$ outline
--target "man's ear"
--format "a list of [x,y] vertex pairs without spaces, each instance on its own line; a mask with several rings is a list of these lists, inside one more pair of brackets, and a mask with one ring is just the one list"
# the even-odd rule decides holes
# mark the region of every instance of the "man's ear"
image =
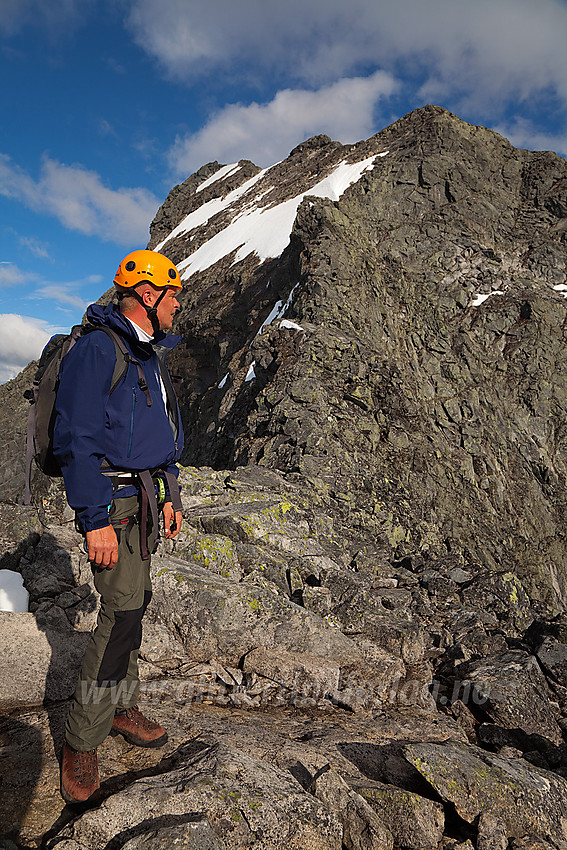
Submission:
[[153,306],[155,299],[152,289],[149,287],[143,291],[142,295],[142,299],[145,305],[151,308]]

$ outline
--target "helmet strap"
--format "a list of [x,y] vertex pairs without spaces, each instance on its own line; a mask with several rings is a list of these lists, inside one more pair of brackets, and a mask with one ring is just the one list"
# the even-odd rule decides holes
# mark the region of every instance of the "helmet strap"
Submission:
[[161,301],[165,295],[169,287],[165,286],[151,309],[145,304],[141,295],[134,289],[131,290],[126,293],[119,293],[117,298],[121,299],[130,296],[135,298],[144,308],[151,323],[154,337],[160,330],[159,322],[157,316],[157,309]]
[[144,306],[149,319],[152,325],[154,337],[160,330],[159,322],[157,316],[157,309],[161,301],[165,295],[167,291],[167,287],[165,287],[152,308],[148,308],[145,304]]

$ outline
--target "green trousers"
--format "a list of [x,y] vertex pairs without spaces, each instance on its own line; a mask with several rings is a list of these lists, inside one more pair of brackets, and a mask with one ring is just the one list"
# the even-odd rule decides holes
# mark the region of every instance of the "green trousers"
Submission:
[[[86,650],[79,679],[66,724],[65,737],[68,744],[76,750],[84,751],[98,747],[111,731],[115,710],[135,705],[139,696],[138,657],[142,631],[142,618],[151,598],[150,559],[142,560],[140,550],[140,528],[138,523],[139,501],[137,496],[114,499],[110,512],[110,520],[119,537],[118,560],[112,569],[93,568],[95,586],[101,597],[96,628]],[[152,551],[155,536],[153,530],[148,536],[148,551]]]

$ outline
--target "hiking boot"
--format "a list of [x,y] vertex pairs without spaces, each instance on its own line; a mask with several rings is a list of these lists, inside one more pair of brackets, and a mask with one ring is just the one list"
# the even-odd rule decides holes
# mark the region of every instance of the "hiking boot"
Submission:
[[100,787],[97,759],[97,750],[77,751],[72,748],[66,743],[64,743],[61,762],[61,794],[67,803],[82,803],[89,799]]
[[168,736],[166,730],[155,722],[148,719],[138,710],[137,705],[126,709],[120,709],[116,711],[110,735],[122,734],[129,743],[143,747],[159,747],[166,743]]

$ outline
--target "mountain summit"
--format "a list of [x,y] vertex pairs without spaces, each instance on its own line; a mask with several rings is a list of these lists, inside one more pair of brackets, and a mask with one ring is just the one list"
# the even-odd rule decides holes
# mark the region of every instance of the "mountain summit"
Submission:
[[164,251],[180,268],[186,286],[176,328],[185,336],[174,366],[184,379],[182,398],[188,443],[184,461],[221,468],[255,462],[303,478],[322,500],[334,499],[350,522],[403,555],[420,552],[453,553],[495,569],[514,562],[537,593],[559,602],[566,594],[565,512],[567,379],[564,339],[566,279],[567,165],[557,154],[518,150],[492,130],[469,125],[435,105],[411,113],[368,140],[347,147],[318,135],[294,149],[286,160],[263,170],[246,161],[224,166],[210,162],[171,192],[152,224],[149,247]]
[[[567,164],[554,153],[518,150],[496,132],[467,124],[440,107],[427,106],[409,114],[365,142],[344,146],[321,134],[296,147],[285,160],[263,170],[247,160],[227,165],[209,163],[171,191],[152,223],[149,248],[161,250],[177,263],[185,283],[175,329],[184,336],[170,363],[183,382],[180,397],[187,438],[184,463],[224,468],[257,463],[302,479],[324,504],[330,500],[352,527],[390,549],[396,557],[452,554],[493,569],[513,564],[537,595],[562,606],[567,595],[567,555],[564,537],[565,519],[567,367],[564,341],[567,283]],[[22,488],[25,405],[19,394],[30,379],[25,373],[1,388],[5,446],[0,471],[6,498],[16,499]]]

